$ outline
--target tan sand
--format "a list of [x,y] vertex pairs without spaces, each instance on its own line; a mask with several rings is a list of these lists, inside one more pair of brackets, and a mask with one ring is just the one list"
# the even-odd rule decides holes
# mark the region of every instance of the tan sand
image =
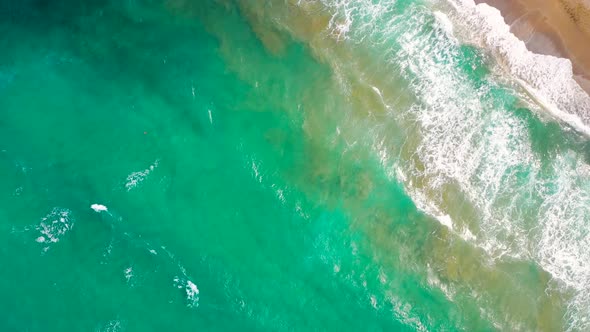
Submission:
[[536,53],[568,58],[573,62],[574,77],[583,89],[590,94],[590,0],[475,0],[476,3],[486,3],[500,10],[506,23],[511,26],[511,32],[524,42],[529,50]]

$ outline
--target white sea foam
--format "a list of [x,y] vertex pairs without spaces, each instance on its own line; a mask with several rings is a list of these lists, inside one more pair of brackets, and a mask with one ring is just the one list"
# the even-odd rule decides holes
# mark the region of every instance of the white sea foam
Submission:
[[590,168],[580,157],[570,152],[570,154],[558,156],[552,166],[557,178],[552,181],[541,184],[545,191],[544,199],[538,213],[538,217],[542,224],[541,232],[536,248],[536,255],[542,266],[556,278],[576,291],[573,301],[569,303],[568,320],[572,329],[586,330],[590,329],[590,319],[589,315],[590,305],[590,238]]
[[447,37],[451,40],[456,41],[454,34],[454,28],[453,24],[450,19],[447,15],[439,11],[434,11],[433,14],[435,18],[438,22],[438,26],[445,32]]
[[90,208],[96,212],[101,213],[99,212],[104,212],[108,211],[108,209],[105,205],[99,204],[92,204]]
[[277,199],[283,204],[287,203],[286,202],[285,194],[283,193],[286,192],[282,189],[277,187],[278,186],[274,184],[271,186],[274,190],[275,189]]
[[378,303],[377,299],[375,295],[371,295],[370,298],[371,305],[374,309],[378,309]]
[[[554,166],[549,176],[543,174],[538,157],[531,151],[531,140],[525,122],[508,113],[486,104],[481,98],[487,91],[472,89],[451,65],[435,64],[433,53],[448,53],[450,59],[456,50],[442,38],[437,37],[435,43],[422,39],[435,48],[429,51],[429,45],[421,44],[419,36],[410,34],[404,48],[410,61],[408,68],[421,78],[415,88],[426,104],[414,109],[423,129],[424,142],[419,149],[420,160],[427,165],[426,176],[432,179],[431,188],[440,188],[444,183],[456,182],[482,214],[481,229],[479,233],[480,245],[495,256],[508,255],[535,260],[568,288],[573,289],[576,295],[569,305],[567,317],[570,329],[589,329],[588,312],[590,308],[590,264],[590,248],[583,243],[590,243],[590,236],[586,230],[590,228],[590,178],[587,164],[572,152],[566,156],[558,155],[554,161]],[[586,110],[586,95],[578,96],[579,88],[571,84],[571,67],[568,71],[561,59],[541,58],[525,53],[523,44],[518,51],[524,59],[546,60],[543,66],[535,65],[531,61],[520,63],[515,60],[509,65],[542,95],[560,105],[572,117],[580,110]],[[537,208],[539,213],[532,217],[541,233],[536,236],[526,221]],[[504,39],[489,39],[489,43],[498,41],[498,46],[510,39],[507,35]],[[532,67],[548,67],[549,72],[537,73]],[[560,117],[573,126],[579,125],[567,117]],[[551,88],[554,84],[558,85],[556,98]]]
[[407,325],[413,327],[417,331],[427,331],[429,330],[419,316],[412,312],[412,306],[408,303],[398,298],[397,296],[390,292],[386,294],[387,301],[392,305],[394,314],[401,322]]
[[125,188],[129,191],[130,191],[135,188],[142,182],[157,168],[159,164],[159,160],[156,160],[155,162],[146,169],[142,171],[137,171],[132,173],[127,176],[126,181]]
[[[184,276],[182,277],[174,277],[174,283],[176,288],[184,290],[186,296],[187,306],[193,308],[199,307],[199,296],[200,292],[196,284]],[[186,271],[182,271],[184,275]],[[180,269],[183,270],[183,268]]]
[[129,267],[124,270],[124,275],[127,282],[129,283],[129,282],[133,277],[134,276],[133,269],[132,267]]
[[455,295],[455,291],[453,290],[451,286],[449,286],[441,281],[434,272],[430,266],[428,266],[427,269],[427,281],[428,283],[431,287],[439,289],[446,296],[448,300],[452,302]]
[[253,172],[254,177],[258,182],[262,183],[263,179],[262,175],[260,173],[258,164],[253,160],[251,162],[251,168]]
[[446,0],[453,5],[456,10],[456,16],[455,23],[463,27],[472,42],[479,44],[492,52],[506,67],[510,72],[518,78],[518,82],[539,102],[543,104],[545,109],[558,118],[585,134],[590,136],[590,96],[574,81],[571,60],[533,53],[527,50],[525,44],[510,32],[510,28],[505,22],[498,10],[486,4],[477,5],[471,0]]
[[71,210],[56,207],[52,209],[52,211],[42,218],[40,224],[36,228],[41,235],[34,240],[39,243],[50,244],[58,242],[61,238],[73,228],[74,224],[74,220],[71,216]]
[[[575,293],[567,309],[568,330],[590,330],[590,245],[590,172],[582,157],[573,152],[543,158],[552,158],[553,165],[549,171],[541,166],[541,157],[533,151],[527,122],[502,108],[490,91],[506,89],[491,78],[480,86],[472,84],[466,74],[459,70],[461,55],[459,39],[454,36],[456,30],[471,37],[470,41],[491,50],[524,88],[554,116],[587,134],[590,121],[590,100],[573,79],[570,61],[547,56],[535,55],[527,51],[525,45],[511,34],[496,10],[486,5],[475,6],[471,0],[449,0],[456,6],[450,16],[441,12],[433,13],[424,7],[412,6],[402,15],[390,15],[392,1],[325,1],[325,4],[335,12],[330,25],[337,35],[343,31],[337,27],[345,21],[348,27],[342,37],[352,42],[368,42],[379,47],[394,38],[398,45],[381,52],[392,68],[398,68],[420,101],[407,111],[416,119],[421,139],[415,155],[422,168],[410,160],[397,166],[381,142],[373,146],[383,166],[391,170],[404,185],[418,207],[437,218],[441,224],[456,230],[462,238],[483,248],[493,257],[500,259],[505,256],[536,261],[567,289]],[[465,198],[478,212],[478,232],[474,232],[467,227],[457,228],[440,197],[433,197],[432,193],[448,190],[449,186],[457,187]],[[420,179],[426,184],[420,190],[412,184],[413,179]],[[515,322],[493,322],[506,328]]]
[[[507,255],[535,260],[568,288],[574,289],[576,293],[568,311],[569,328],[585,330],[589,325],[581,321],[586,318],[590,302],[588,286],[590,282],[590,270],[587,263],[590,259],[590,249],[583,243],[590,243],[590,236],[582,231],[589,228],[590,205],[588,181],[588,175],[581,176],[574,171],[585,165],[581,160],[569,169],[559,162],[564,156],[557,157],[552,177],[543,176],[538,158],[531,150],[531,139],[524,121],[494,106],[488,104],[481,97],[487,91],[475,89],[464,82],[469,81],[457,72],[453,63],[448,65],[437,63],[433,59],[442,52],[445,58],[452,58],[456,49],[442,37],[426,38],[409,32],[402,46],[404,54],[399,57],[409,59],[408,67],[412,73],[421,77],[414,86],[424,104],[413,109],[422,128],[423,142],[419,147],[418,154],[426,167],[424,176],[431,179],[430,188],[437,189],[448,183],[458,183],[461,189],[482,214],[478,243],[494,256]],[[539,194],[540,212],[536,219],[541,229],[540,238],[531,235],[531,226],[526,225],[527,214],[536,211],[535,194]],[[557,193],[551,193],[547,188],[559,188]]]
[[122,321],[118,320],[112,320],[108,322],[101,328],[97,329],[97,331],[102,332],[120,332],[125,330],[124,324]]
[[186,288],[187,298],[191,299],[195,297],[199,294],[199,290],[196,285],[192,281],[188,280],[186,286]]
[[[408,59],[407,68],[421,79],[415,81],[414,87],[424,104],[411,110],[416,114],[422,128],[423,142],[419,147],[418,154],[426,167],[424,173],[419,175],[430,179],[430,189],[438,189],[449,183],[457,183],[468,198],[481,213],[480,230],[478,237],[479,244],[495,257],[506,255],[535,260],[546,270],[577,293],[567,313],[571,329],[586,329],[589,324],[582,325],[582,320],[586,318],[590,302],[587,287],[590,283],[590,271],[587,263],[590,258],[590,248],[583,243],[590,243],[590,236],[582,230],[590,228],[588,219],[590,202],[588,185],[581,186],[589,180],[562,165],[554,167],[553,174],[559,180],[542,175],[540,161],[531,149],[531,139],[524,121],[485,101],[486,90],[472,88],[465,77],[458,73],[453,63],[447,64],[435,62],[438,55],[452,60],[457,51],[452,40],[448,41],[441,35],[422,36],[410,32],[420,30],[417,26],[402,37],[402,52],[397,59]],[[541,203],[536,222],[541,228],[540,238],[531,235],[531,226],[527,225],[527,213],[535,212],[535,193],[541,195],[538,199]],[[558,188],[556,193],[549,193],[548,187]],[[559,164],[563,156],[558,156],[555,162]],[[585,163],[578,161],[577,168],[582,167]]]
[[334,264],[333,267],[333,271],[335,274],[340,272],[341,268],[340,264]]

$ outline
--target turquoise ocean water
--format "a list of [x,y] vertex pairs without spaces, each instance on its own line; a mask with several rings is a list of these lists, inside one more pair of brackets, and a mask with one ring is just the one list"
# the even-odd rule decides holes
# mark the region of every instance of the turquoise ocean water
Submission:
[[188,0],[62,1],[0,1],[0,263],[0,331],[582,331],[590,329],[590,249],[590,144],[587,138],[550,117],[503,71],[485,50],[463,41],[447,28],[452,7],[441,1],[192,1]]

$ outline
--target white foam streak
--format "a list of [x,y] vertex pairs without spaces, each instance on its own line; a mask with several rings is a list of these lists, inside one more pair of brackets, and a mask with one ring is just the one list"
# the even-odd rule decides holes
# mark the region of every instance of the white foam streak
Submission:
[[[380,52],[390,66],[400,71],[419,100],[403,116],[411,115],[416,122],[420,138],[415,155],[396,166],[382,140],[372,146],[382,165],[401,181],[417,206],[464,239],[483,248],[496,260],[505,256],[535,261],[563,285],[563,289],[575,293],[567,311],[568,328],[572,330],[586,330],[590,329],[590,218],[590,171],[582,157],[572,153],[542,157],[553,162],[550,169],[543,167],[541,157],[533,150],[527,121],[504,108],[493,93],[517,94],[489,78],[478,86],[460,68],[462,64],[457,62],[463,58],[458,39],[453,35],[458,27],[476,43],[489,49],[499,58],[522,86],[554,116],[583,132],[590,133],[590,99],[573,79],[570,61],[530,53],[523,43],[510,34],[498,11],[486,5],[475,5],[472,0],[449,0],[456,8],[450,17],[441,12],[432,13],[426,8],[412,5],[401,15],[391,15],[392,1],[324,1],[325,5],[337,12],[330,27],[337,30],[337,23],[344,18],[348,25],[345,38],[354,43],[367,42],[376,46],[387,45],[392,38],[398,44]],[[478,230],[474,233],[464,225],[456,225],[442,198],[432,194],[454,187],[477,212]],[[414,185],[415,178],[423,182],[421,188]],[[380,87],[373,87],[374,92],[382,97]]]
[[128,175],[126,179],[125,188],[129,191],[130,191],[135,188],[146,179],[149,175],[151,173],[157,168],[159,164],[159,160],[156,160],[155,162],[146,169],[142,171],[137,171],[132,173]]
[[[417,150],[420,162],[426,166],[423,172],[415,173],[416,165],[409,168],[414,176],[424,177],[429,180],[429,188],[436,191],[442,189],[444,185],[454,182],[458,183],[470,200],[479,206],[484,215],[483,232],[487,238],[495,239],[502,234],[516,234],[525,232],[511,223],[505,223],[503,229],[498,229],[493,209],[493,198],[501,195],[504,189],[503,176],[523,163],[533,159],[524,123],[503,111],[496,111],[482,100],[481,96],[486,94],[486,90],[478,90],[469,84],[469,79],[456,70],[457,64],[452,60],[458,57],[458,51],[454,39],[447,39],[448,29],[434,29],[426,35],[420,27],[433,23],[428,14],[418,9],[413,9],[409,15],[413,18],[411,27],[406,29],[399,38],[401,48],[392,60],[401,62],[409,79],[414,75],[420,78],[411,81],[414,91],[421,97],[422,105],[414,105],[409,111],[415,115],[420,126],[423,139]],[[437,206],[423,209],[441,220],[440,216],[445,216]],[[414,190],[414,201],[423,202],[433,198],[418,198],[424,195]],[[505,248],[494,248],[500,252],[505,252]],[[430,201],[428,205],[440,205]],[[498,244],[488,245],[491,249]],[[441,24],[439,19],[434,24]],[[443,218],[443,225],[447,221]]]
[[[482,214],[478,243],[495,257],[506,255],[535,260],[555,277],[576,293],[568,311],[570,327],[584,329],[589,325],[579,325],[587,316],[587,311],[590,306],[590,294],[588,288],[590,284],[590,249],[583,243],[590,243],[590,236],[584,230],[589,229],[590,204],[587,172],[584,178],[562,163],[563,156],[558,156],[553,172],[558,181],[552,181],[553,177],[542,176],[540,162],[531,150],[529,134],[525,123],[504,110],[489,106],[479,97],[487,91],[476,90],[464,82],[469,81],[456,71],[453,63],[443,64],[435,62],[437,54],[443,53],[443,57],[452,59],[455,49],[452,42],[446,42],[439,35],[428,38],[410,32],[419,31],[418,27],[403,35],[402,52],[397,59],[408,59],[408,70],[419,78],[414,85],[415,90],[422,98],[424,105],[413,109],[422,128],[423,142],[418,149],[419,160],[426,165],[424,173],[418,175],[430,179],[430,189],[442,188],[444,184],[458,183],[462,191]],[[529,235],[531,230],[526,224],[523,208],[535,209],[535,196],[538,192],[541,206],[537,221],[542,229],[540,239]],[[559,187],[556,194],[547,193],[546,187]],[[588,167],[581,161],[577,161],[577,167]],[[424,201],[415,192],[414,201]],[[587,184],[580,188],[582,182]]]
[[536,54],[527,50],[525,43],[520,40],[510,32],[510,28],[504,21],[500,13],[496,8],[483,4],[476,5],[472,0],[447,0],[455,7],[457,16],[456,23],[463,26],[471,41],[490,50],[517,79],[521,85],[551,114],[587,135],[590,135],[590,97],[578,84],[573,77],[572,63],[568,60],[547,55]]
[[587,311],[590,307],[590,248],[590,167],[574,155],[559,156],[554,162],[553,167],[557,174],[556,181],[548,184],[551,189],[540,207],[538,218],[543,221],[543,226],[537,247],[537,255],[541,265],[555,277],[577,292],[569,306],[568,317],[571,326],[580,327],[582,331],[590,328],[590,323]]
[[[437,53],[447,53],[444,58],[453,58],[453,41],[445,42],[442,37],[428,38],[409,33],[402,45],[404,52],[398,58],[408,58],[410,71],[421,78],[413,86],[426,105],[413,108],[423,129],[424,139],[417,152],[426,167],[424,176],[431,179],[430,188],[437,189],[448,183],[455,182],[482,214],[479,236],[481,246],[497,258],[506,255],[536,260],[542,267],[576,293],[568,309],[569,329],[589,329],[588,312],[590,305],[590,248],[585,244],[590,243],[590,198],[589,171],[579,172],[589,167],[578,157],[558,155],[554,161],[554,166],[549,176],[543,174],[538,158],[531,150],[529,134],[525,123],[511,114],[488,105],[479,97],[487,92],[473,89],[456,70],[453,63],[442,65],[435,61]],[[554,92],[548,93],[556,81],[560,88],[555,90],[559,97],[552,100],[571,112],[561,119],[580,129],[573,111],[586,109],[586,95],[578,98],[579,87],[571,85],[571,68],[564,68],[563,60],[543,59],[552,61],[546,72],[526,71],[527,64],[515,63],[511,64],[543,95],[553,96]],[[536,220],[541,231],[538,237],[531,233],[525,214],[539,210]],[[569,92],[561,91],[562,86]]]
[[[487,92],[474,90],[456,70],[453,65],[443,65],[435,61],[437,53],[452,59],[455,50],[451,42],[446,43],[442,37],[425,38],[408,32],[402,45],[404,54],[400,54],[399,59],[409,59],[408,67],[412,73],[421,77],[413,87],[422,98],[424,105],[413,109],[423,129],[423,141],[418,150],[421,162],[426,165],[424,173],[419,175],[430,179],[430,189],[437,189],[448,183],[458,183],[463,192],[482,214],[479,244],[494,256],[500,257],[504,255],[537,260],[542,267],[576,293],[568,311],[570,326],[585,329],[588,325],[576,325],[586,318],[590,302],[587,288],[590,283],[590,251],[588,234],[575,234],[589,227],[588,221],[590,201],[587,197],[589,188],[581,189],[579,183],[563,182],[581,180],[561,165],[552,169],[559,180],[555,183],[541,176],[540,162],[532,152],[526,124],[509,113],[486,105],[479,97]],[[537,186],[548,181],[559,190],[557,194],[540,196],[542,203],[538,220],[542,234],[539,242],[529,235],[530,229],[521,213],[523,204],[533,204],[533,193],[543,194],[543,188]],[[524,185],[518,177],[527,177]]]

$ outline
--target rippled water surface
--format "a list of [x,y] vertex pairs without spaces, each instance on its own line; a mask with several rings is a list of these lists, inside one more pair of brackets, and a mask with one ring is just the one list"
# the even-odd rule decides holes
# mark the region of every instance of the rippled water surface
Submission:
[[590,144],[585,136],[552,116],[521,81],[499,64],[494,52],[475,42],[460,1],[359,0],[221,1],[48,1],[0,2],[0,72],[0,256],[3,266],[0,272],[0,331],[149,331],[154,330],[387,331],[584,331],[590,329]]

